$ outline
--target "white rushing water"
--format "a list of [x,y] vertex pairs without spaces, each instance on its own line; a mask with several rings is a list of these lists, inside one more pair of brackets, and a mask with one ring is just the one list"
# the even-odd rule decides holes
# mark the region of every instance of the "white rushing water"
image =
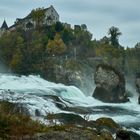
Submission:
[[60,108],[56,107],[56,102],[51,98],[49,98],[45,97],[49,95],[53,96],[57,96],[62,103],[67,106],[70,107],[74,107],[93,108],[93,113],[89,114],[91,120],[95,120],[100,117],[109,117],[113,118],[116,122],[123,123],[139,123],[140,125],[140,107],[137,103],[138,96],[134,89],[130,86],[132,85],[127,85],[127,89],[132,93],[133,93],[133,96],[128,103],[114,104],[104,103],[95,99],[94,98],[90,96],[86,96],[77,88],[73,86],[66,86],[62,84],[58,84],[46,81],[38,76],[18,76],[2,74],[0,76],[0,99],[3,100],[7,100],[13,102],[21,103],[25,105],[32,116],[35,116],[35,110],[39,110],[41,115],[46,117],[47,113],[57,113],[64,112],[69,113],[69,112],[65,110],[65,111]]

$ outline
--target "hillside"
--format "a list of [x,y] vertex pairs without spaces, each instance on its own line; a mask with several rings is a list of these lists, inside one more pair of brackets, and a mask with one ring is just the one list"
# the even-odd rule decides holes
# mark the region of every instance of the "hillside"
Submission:
[[[33,74],[39,74],[44,78],[56,82],[60,82],[66,84],[75,83],[69,80],[69,75],[74,72],[76,73],[80,71],[84,72],[83,76],[89,69],[94,69],[96,65],[102,63],[111,65],[115,67],[115,68],[129,76],[139,72],[139,67],[140,62],[138,61],[140,56],[140,50],[137,43],[136,48],[126,48],[122,46],[119,42],[119,36],[122,34],[117,27],[111,27],[108,32],[108,38],[106,36],[99,40],[93,39],[95,37],[90,32],[85,24],[79,25],[75,25],[73,29],[69,24],[65,24],[60,22],[53,23],[52,25],[49,25],[41,23],[42,19],[44,16],[42,12],[45,10],[40,8],[36,10],[33,10],[29,16],[33,16],[34,20],[38,23],[35,28],[31,28],[31,25],[27,25],[26,29],[22,26],[15,26],[16,28],[12,31],[10,27],[0,38],[0,54],[1,62],[7,65],[9,69],[13,72],[17,74],[22,74],[26,75]],[[88,68],[84,68],[86,64],[88,64]],[[39,16],[40,22],[37,21]],[[86,70],[81,70],[82,69],[88,69]],[[27,16],[25,19],[29,17]]]

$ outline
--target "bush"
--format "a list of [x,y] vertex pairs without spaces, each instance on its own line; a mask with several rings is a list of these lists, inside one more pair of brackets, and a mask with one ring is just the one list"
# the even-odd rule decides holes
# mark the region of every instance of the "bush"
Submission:
[[0,104],[0,138],[5,139],[9,139],[10,137],[14,137],[19,138],[27,135],[29,136],[33,136],[34,134],[46,131],[46,127],[39,122],[38,121],[34,121],[28,116],[18,113],[12,111],[15,105],[15,104],[7,102],[8,101],[1,101]]

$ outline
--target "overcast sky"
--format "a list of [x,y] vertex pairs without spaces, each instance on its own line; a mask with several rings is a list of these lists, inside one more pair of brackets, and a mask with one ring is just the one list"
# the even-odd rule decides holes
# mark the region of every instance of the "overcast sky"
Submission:
[[77,24],[81,24],[85,23],[88,27],[89,31],[93,34],[93,38],[99,39],[106,35],[107,35],[108,30],[111,26],[115,26],[118,27],[123,34],[120,38],[120,43],[126,47],[126,46],[133,47],[136,43],[140,41],[140,0],[0,0],[0,23],[1,25],[4,19],[5,18],[9,26],[13,24],[16,19],[17,18],[21,18],[26,16],[33,8],[42,7],[48,7],[52,4],[58,12],[60,16],[61,21],[69,23],[73,24],[71,25]]

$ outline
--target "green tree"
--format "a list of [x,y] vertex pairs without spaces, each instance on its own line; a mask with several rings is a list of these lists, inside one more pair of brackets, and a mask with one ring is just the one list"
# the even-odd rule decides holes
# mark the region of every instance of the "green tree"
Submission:
[[29,21],[26,25],[26,28],[29,29],[33,28],[34,25],[30,22]]
[[39,27],[43,24],[45,16],[45,12],[44,8],[36,8],[38,9],[32,10],[31,14],[33,21],[37,22],[36,23],[36,26]]
[[22,57],[23,57],[21,52],[20,49],[17,49],[13,56],[12,61],[11,59],[11,64],[10,65],[12,69],[16,72],[20,73],[22,70],[22,66],[21,68],[22,62]]
[[0,39],[0,51],[1,49],[0,54],[2,58],[0,59],[3,59],[4,63],[9,64],[10,63],[13,56],[13,54],[15,50],[17,36],[18,36],[20,35],[16,32],[8,32],[4,34],[3,34]]
[[112,45],[118,47],[119,45],[119,36],[122,35],[122,34],[119,29],[119,28],[113,26],[109,29],[108,34],[109,36],[110,34],[110,40]]
[[87,31],[87,27],[86,24],[82,24],[81,27],[82,30]]
[[62,23],[61,22],[57,22],[55,25],[55,28],[56,32],[60,32],[63,31],[64,27]]
[[49,39],[53,40],[55,36],[56,32],[55,27],[55,25],[51,25],[53,26],[47,26],[47,28],[45,28],[45,32],[47,35]]
[[61,35],[62,38],[65,44],[66,43],[67,44],[74,39],[74,37],[73,33],[71,29],[64,29]]

